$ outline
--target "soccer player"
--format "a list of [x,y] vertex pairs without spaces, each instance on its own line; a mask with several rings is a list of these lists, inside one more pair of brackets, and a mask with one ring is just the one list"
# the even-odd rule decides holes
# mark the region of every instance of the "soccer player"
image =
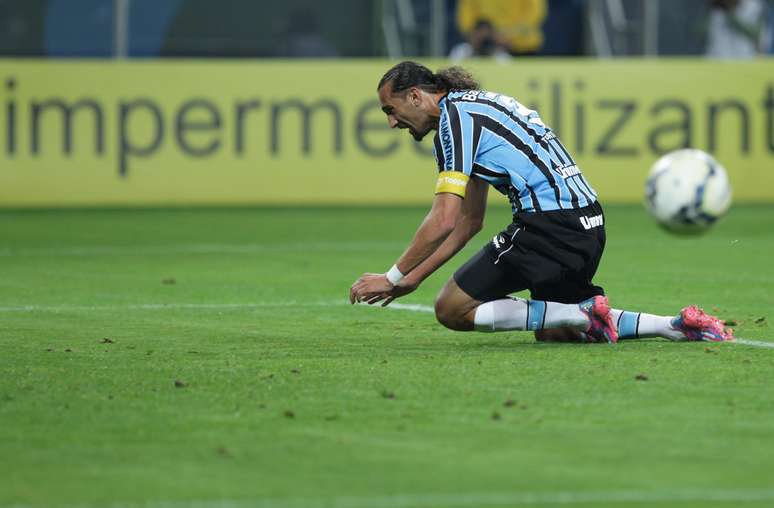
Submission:
[[[513,208],[513,222],[454,273],[436,298],[435,313],[439,322],[448,328],[461,331],[535,330],[537,340],[556,341],[588,340],[614,343],[619,339],[660,336],[673,340],[733,340],[733,335],[723,322],[693,306],[683,309],[676,318],[612,310],[602,288],[591,283],[605,246],[604,214],[594,190],[563,145],[538,115],[509,96],[481,90],[475,79],[460,67],[434,72],[418,63],[405,61],[388,70],[377,85],[378,96],[391,128],[407,129],[417,141],[435,129],[434,150],[439,172],[433,205],[405,252],[385,274],[365,273],[350,288],[350,301],[386,304],[415,290],[423,281],[459,251],[482,227],[489,185],[508,196]],[[508,297],[512,293],[529,289],[531,300]]]

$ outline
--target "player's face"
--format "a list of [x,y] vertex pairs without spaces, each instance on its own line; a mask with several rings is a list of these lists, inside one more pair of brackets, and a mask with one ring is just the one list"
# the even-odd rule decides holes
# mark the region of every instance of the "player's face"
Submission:
[[422,96],[418,89],[410,89],[402,93],[392,94],[392,84],[387,82],[379,91],[379,97],[383,110],[387,116],[390,128],[408,129],[414,140],[420,141],[435,127],[432,117],[422,108]]

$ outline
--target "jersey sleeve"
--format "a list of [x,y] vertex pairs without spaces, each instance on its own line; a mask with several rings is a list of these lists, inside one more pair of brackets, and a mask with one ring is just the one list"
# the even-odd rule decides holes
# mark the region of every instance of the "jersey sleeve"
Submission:
[[472,127],[472,118],[455,104],[447,100],[439,121],[439,129],[434,141],[434,150],[439,172],[439,176],[436,188],[436,194],[446,192],[456,194],[464,198],[465,194],[465,188],[472,172],[474,156],[473,152]]

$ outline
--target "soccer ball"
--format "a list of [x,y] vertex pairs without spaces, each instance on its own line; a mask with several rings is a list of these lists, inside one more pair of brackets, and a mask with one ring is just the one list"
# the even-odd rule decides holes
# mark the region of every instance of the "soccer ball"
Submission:
[[652,167],[646,183],[645,203],[648,211],[659,224],[671,232],[682,233],[701,233],[726,213],[731,203],[731,188],[726,171],[712,156],[698,149],[681,149],[666,154],[656,161]]

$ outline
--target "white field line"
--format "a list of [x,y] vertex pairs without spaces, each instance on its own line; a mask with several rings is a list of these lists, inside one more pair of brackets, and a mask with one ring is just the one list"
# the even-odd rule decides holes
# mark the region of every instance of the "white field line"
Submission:
[[[498,492],[447,494],[403,494],[376,496],[353,496],[329,498],[282,498],[169,501],[117,502],[100,504],[99,508],[408,508],[445,507],[523,506],[593,504],[598,505],[610,504],[647,503],[670,505],[683,502],[734,502],[739,503],[769,501],[774,500],[774,489],[702,489],[602,491],[571,491],[542,493],[518,492]],[[68,504],[65,508],[97,508],[92,504]],[[13,504],[4,508],[31,508],[30,504]]]
[[389,303],[388,308],[399,310],[404,310],[416,312],[434,313],[434,308],[426,305],[418,304],[410,304],[396,303],[394,302],[390,304]]
[[[109,305],[90,306],[62,305],[33,305],[0,307],[0,313],[47,312],[57,313],[62,312],[80,312],[130,310],[187,310],[191,309],[212,310],[217,310],[289,307],[328,307],[350,305],[346,300],[332,300],[313,302],[286,301],[270,302],[210,304],[206,303],[168,303]],[[406,304],[393,302],[387,308],[414,312],[433,313],[434,307],[421,304]],[[737,338],[735,344],[764,348],[774,348],[774,342],[768,342]],[[370,306],[361,303],[358,307],[381,308],[378,304]]]
[[759,341],[751,340],[747,339],[737,338],[735,343],[749,346],[767,348],[774,348],[774,343],[770,342]]
[[311,242],[307,243],[297,242],[266,244],[186,244],[122,246],[118,245],[71,246],[55,247],[27,248],[0,247],[0,257],[81,257],[127,255],[207,254],[252,254],[268,252],[302,251],[306,252],[315,250],[338,251],[389,250],[404,248],[404,244],[397,242],[385,242]]

